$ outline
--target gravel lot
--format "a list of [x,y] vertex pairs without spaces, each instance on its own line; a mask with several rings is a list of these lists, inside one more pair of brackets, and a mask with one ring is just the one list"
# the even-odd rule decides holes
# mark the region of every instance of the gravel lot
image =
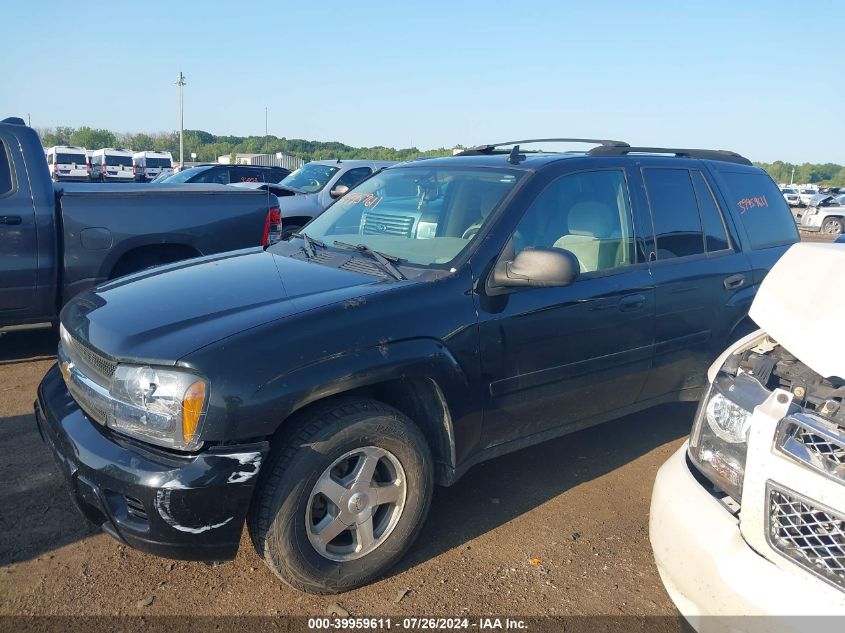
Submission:
[[652,483],[658,467],[682,443],[691,426],[694,404],[667,405],[493,460],[474,468],[452,488],[438,489],[421,537],[401,565],[379,583],[338,596],[314,597],[285,587],[264,567],[244,533],[238,559],[215,567],[160,559],[126,548],[106,535],[93,531],[74,509],[58,473],[35,428],[31,407],[37,384],[52,362],[56,341],[49,331],[0,334],[0,615],[329,615],[332,611],[356,616],[385,615],[660,615],[677,614],[656,573],[648,538],[648,510]]

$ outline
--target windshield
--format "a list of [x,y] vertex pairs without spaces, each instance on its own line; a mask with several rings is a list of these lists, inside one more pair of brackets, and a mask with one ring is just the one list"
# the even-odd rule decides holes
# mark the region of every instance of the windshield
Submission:
[[64,153],[56,153],[55,164],[81,164],[83,165],[87,163],[87,159],[84,154]]
[[443,267],[456,258],[471,242],[491,213],[521,178],[521,173],[504,169],[481,169],[405,167],[385,170],[356,187],[308,225],[307,236],[331,246],[336,241],[357,245],[362,244],[413,265]]
[[781,191],[785,194],[796,194],[797,192],[796,190],[787,188],[788,189],[784,189]]
[[291,187],[309,193],[313,193],[322,190],[334,174],[338,171],[338,167],[320,164],[309,163],[291,173],[279,182],[279,184]]
[[186,183],[189,179],[210,169],[207,165],[202,167],[195,167],[183,170],[163,180],[169,183]]
[[131,156],[111,155],[105,155],[105,164],[109,166],[132,166],[133,164]]

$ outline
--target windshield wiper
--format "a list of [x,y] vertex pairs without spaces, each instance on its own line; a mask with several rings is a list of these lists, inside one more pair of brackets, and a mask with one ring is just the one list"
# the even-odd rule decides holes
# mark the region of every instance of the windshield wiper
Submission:
[[340,241],[334,241],[333,245],[343,248],[354,250],[369,256],[380,264],[382,268],[391,274],[396,280],[403,280],[407,277],[393,264],[400,262],[401,258],[391,255],[382,253],[374,250],[364,244],[358,244],[356,245]]
[[318,240],[313,239],[305,233],[300,232],[298,233],[293,233],[292,236],[301,238],[304,242],[303,246],[303,250],[307,258],[312,258],[315,256],[314,245],[318,246],[324,249],[327,248],[326,244]]

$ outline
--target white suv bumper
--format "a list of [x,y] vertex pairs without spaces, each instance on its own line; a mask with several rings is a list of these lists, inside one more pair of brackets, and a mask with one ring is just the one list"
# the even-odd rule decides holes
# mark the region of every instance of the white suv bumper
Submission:
[[[845,630],[845,594],[786,560],[783,568],[764,558],[746,543],[740,531],[738,518],[696,480],[686,463],[686,443],[659,470],[653,491],[650,515],[650,538],[659,572],[668,593],[680,611],[698,631],[752,630],[783,631],[838,631]],[[778,618],[740,619],[734,616],[783,616]],[[808,615],[835,615],[841,617],[807,619]]]

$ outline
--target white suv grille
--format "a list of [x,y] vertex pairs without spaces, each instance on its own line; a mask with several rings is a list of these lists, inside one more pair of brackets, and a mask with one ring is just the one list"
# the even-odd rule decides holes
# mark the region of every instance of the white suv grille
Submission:
[[769,503],[767,534],[770,545],[785,556],[808,570],[841,588],[845,588],[845,516],[770,481],[767,485],[767,496]]

